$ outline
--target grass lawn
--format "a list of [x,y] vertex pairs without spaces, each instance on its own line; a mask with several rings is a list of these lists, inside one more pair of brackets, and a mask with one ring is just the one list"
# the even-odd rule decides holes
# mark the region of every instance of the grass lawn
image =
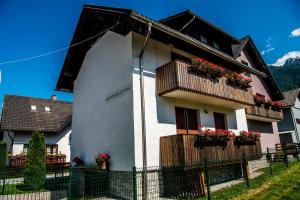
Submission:
[[[229,188],[226,188],[213,193],[211,193],[211,199],[224,199],[247,200],[253,199],[257,200],[262,199],[266,200],[273,199],[300,199],[300,163],[294,163],[290,164],[288,170],[284,164],[276,164],[272,165],[273,173],[272,177],[270,174],[269,168],[263,169],[263,174],[258,177],[254,179],[250,180],[250,184],[249,189],[244,182],[242,183],[234,185]],[[207,199],[207,197],[203,197],[202,199]]]

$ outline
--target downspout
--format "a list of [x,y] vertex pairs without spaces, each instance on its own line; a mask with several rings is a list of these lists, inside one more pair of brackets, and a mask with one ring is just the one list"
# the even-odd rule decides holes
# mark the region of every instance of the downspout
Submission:
[[142,179],[143,187],[143,200],[147,200],[147,161],[146,132],[145,112],[145,106],[144,87],[144,75],[143,58],[144,52],[146,48],[149,38],[151,34],[151,30],[152,24],[150,23],[148,23],[148,29],[146,37],[141,51],[139,55],[139,60],[140,80],[140,90],[141,112],[142,132],[142,144],[143,164],[143,175]]
[[295,133],[297,141],[298,144],[299,142],[299,134],[298,136],[299,133],[298,132],[296,120],[294,116],[295,116],[293,110],[294,107],[291,107],[291,112],[292,116],[295,129]]

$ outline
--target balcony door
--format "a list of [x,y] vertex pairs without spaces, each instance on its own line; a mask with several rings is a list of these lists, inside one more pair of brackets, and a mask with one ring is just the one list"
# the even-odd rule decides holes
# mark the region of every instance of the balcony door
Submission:
[[176,120],[177,134],[197,134],[198,132],[198,125],[197,110],[185,108],[177,107],[175,107]]
[[221,113],[214,113],[214,119],[215,125],[215,129],[221,129],[226,130],[227,128],[226,119],[226,115]]

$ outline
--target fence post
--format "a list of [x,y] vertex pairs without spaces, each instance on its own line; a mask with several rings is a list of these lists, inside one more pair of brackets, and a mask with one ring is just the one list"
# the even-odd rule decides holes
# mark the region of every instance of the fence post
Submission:
[[243,171],[245,182],[246,180],[247,187],[249,187],[249,177],[248,170],[247,161],[245,153],[242,154],[243,159],[242,164]]
[[298,163],[299,161],[298,148],[298,143],[296,146],[296,156]]
[[209,200],[211,199],[210,190],[209,176],[208,167],[207,159],[205,157],[204,162],[204,167],[205,177],[207,188],[207,199]]
[[272,169],[272,156],[269,151],[269,148],[267,148],[267,160],[269,164],[270,174],[272,175],[273,174]]
[[132,179],[133,183],[133,200],[137,200],[137,178],[136,174],[137,174],[135,165],[132,169],[132,173],[133,175]]
[[3,179],[2,183],[3,182],[2,190],[2,194],[3,196],[5,192],[5,188],[6,176],[6,172],[7,168],[5,164],[4,169]]
[[288,167],[288,156],[286,152],[286,148],[284,148],[284,161],[286,165],[287,169]]
[[68,191],[68,199],[71,200],[72,198],[72,178],[73,174],[72,171],[73,167],[74,166],[70,165],[70,172],[69,176]]

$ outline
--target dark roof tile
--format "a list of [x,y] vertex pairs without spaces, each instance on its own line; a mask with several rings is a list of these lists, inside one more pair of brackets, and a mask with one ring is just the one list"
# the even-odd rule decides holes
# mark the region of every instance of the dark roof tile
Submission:
[[[36,98],[19,96],[11,95],[5,95],[3,104],[2,113],[2,120],[1,129],[4,130],[27,131],[32,131],[37,130],[47,132],[58,132],[62,130],[65,126],[71,122],[72,110],[72,103],[68,102],[59,101],[55,101],[48,99]],[[35,105],[37,109],[36,111],[30,109],[32,105]],[[50,112],[45,112],[45,107],[50,107]]]

